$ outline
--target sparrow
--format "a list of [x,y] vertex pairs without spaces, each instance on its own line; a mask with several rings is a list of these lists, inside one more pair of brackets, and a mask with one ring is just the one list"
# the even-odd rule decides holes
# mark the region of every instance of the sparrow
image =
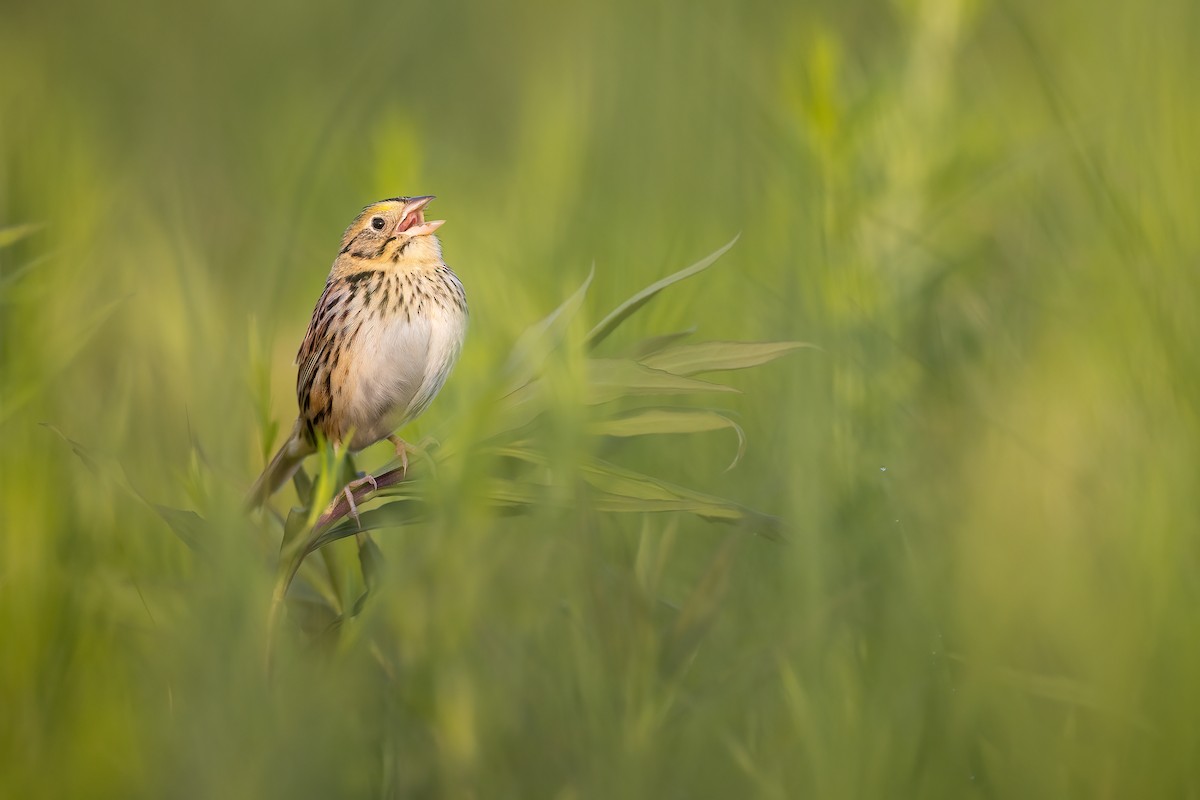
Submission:
[[248,506],[259,507],[296,472],[305,457],[316,452],[320,439],[328,442],[340,453],[344,447],[353,453],[386,438],[393,443],[404,470],[408,467],[407,445],[395,432],[426,410],[447,379],[461,351],[467,328],[468,312],[464,286],[444,260],[437,232],[445,220],[426,220],[424,212],[434,196],[388,198],[365,207],[346,230],[296,358],[298,415],[290,434],[249,491]]

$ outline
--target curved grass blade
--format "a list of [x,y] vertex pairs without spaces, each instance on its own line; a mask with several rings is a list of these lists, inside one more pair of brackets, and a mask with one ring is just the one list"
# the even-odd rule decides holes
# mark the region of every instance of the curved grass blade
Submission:
[[595,274],[593,266],[583,284],[559,306],[542,320],[526,329],[515,343],[506,368],[510,376],[510,389],[515,390],[532,378],[536,370],[535,364],[560,341],[567,327],[583,303]]
[[595,348],[629,317],[664,289],[676,283],[701,272],[709,267],[735,244],[740,236],[740,233],[724,246],[692,265],[660,280],[639,292],[616,308],[589,332],[585,344],[588,349]]
[[736,389],[723,385],[681,376],[660,370],[649,368],[636,362],[624,359],[588,359],[589,383],[588,404],[600,404],[627,396],[642,395],[685,394],[707,392],[738,393]]
[[0,248],[8,247],[40,230],[44,225],[41,223],[24,223],[0,228]]
[[170,529],[190,550],[197,551],[201,549],[206,537],[210,534],[206,520],[194,511],[174,508],[163,505],[151,503],[150,506],[167,525]]
[[52,253],[46,253],[38,256],[16,268],[11,270],[0,276],[0,290],[16,284],[23,276],[44,264],[49,262],[53,255]]
[[80,328],[79,332],[72,340],[72,344],[60,351],[55,351],[53,358],[47,360],[40,372],[33,380],[15,390],[7,389],[7,395],[0,398],[0,425],[30,401],[61,372],[67,369],[101,327],[123,302],[133,295],[126,295],[110,302],[98,309]]
[[607,419],[597,421],[591,425],[591,432],[596,435],[619,437],[631,437],[660,434],[685,434],[730,429],[735,432],[738,442],[738,448],[733,460],[725,470],[730,470],[742,459],[746,445],[746,437],[743,429],[730,418],[718,412],[706,409],[644,408],[636,411]]
[[693,327],[683,331],[653,337],[643,340],[630,349],[628,356],[634,360],[640,361],[651,354],[656,353],[695,333],[697,328]]
[[744,342],[713,341],[678,345],[651,354],[639,360],[645,366],[683,376],[707,372],[743,369],[760,365],[802,348],[817,348],[814,344],[802,342]]
[[[41,223],[24,223],[0,228],[0,249],[6,248],[26,238],[42,229],[45,225]],[[41,264],[49,260],[49,254],[44,253],[32,260],[0,276],[0,289],[15,284],[22,276]]]
[[[711,521],[746,525],[767,538],[779,539],[777,519],[720,498],[673,485],[599,460],[595,460],[582,467],[582,476],[590,488],[588,503],[593,510],[610,513],[689,513]],[[489,496],[497,510],[511,514],[545,507],[549,503],[562,508],[565,501],[561,498],[555,499],[557,493],[542,491],[550,488],[547,475],[543,474],[540,480],[530,475],[517,480],[497,479],[492,481]],[[544,459],[534,452],[512,450],[510,455],[530,463],[544,463]]]
[[52,432],[65,442],[93,476],[111,481],[130,496],[155,512],[175,535],[190,549],[196,552],[203,552],[205,541],[211,534],[207,521],[195,511],[175,508],[150,501],[129,479],[122,463],[111,457],[97,454],[81,443],[71,438],[59,428],[51,423],[41,422],[40,426]]
[[[599,459],[592,459],[581,467],[581,475],[592,489],[591,503],[596,510],[627,513],[650,512],[688,512],[709,520],[748,525],[757,533],[771,539],[779,539],[779,519],[715,496],[678,486]],[[530,487],[546,487],[547,473],[542,480],[535,480],[529,475],[518,481],[498,481],[496,486],[503,499],[515,504],[545,502],[546,496]],[[550,463],[545,455],[517,444],[495,449],[497,453],[540,468]]]
[[611,511],[684,511],[715,521],[746,524],[755,532],[772,539],[779,538],[779,519],[772,517],[715,496],[677,486],[661,480],[596,459],[582,469],[583,478],[601,494],[596,499],[596,509]]
[[[587,359],[588,389],[586,404],[597,405],[630,396],[691,394],[696,393],[738,393],[736,389],[725,385],[682,376],[650,368],[630,359],[599,359]],[[541,379],[535,379],[511,391],[500,400],[496,417],[497,427],[493,435],[521,428],[531,422],[546,410],[545,387]]]
[[305,551],[306,555],[334,541],[363,532],[385,528],[408,525],[423,521],[427,518],[423,504],[411,502],[406,499],[397,499],[373,509],[360,512],[358,522],[352,518],[345,519],[314,537],[306,546]]

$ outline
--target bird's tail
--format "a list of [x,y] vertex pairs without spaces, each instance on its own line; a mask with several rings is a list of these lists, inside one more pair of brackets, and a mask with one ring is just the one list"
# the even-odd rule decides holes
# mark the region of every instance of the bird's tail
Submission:
[[262,506],[283,484],[293,476],[305,457],[313,453],[314,449],[301,437],[301,423],[298,419],[292,432],[257,479],[247,495],[246,508],[252,509]]

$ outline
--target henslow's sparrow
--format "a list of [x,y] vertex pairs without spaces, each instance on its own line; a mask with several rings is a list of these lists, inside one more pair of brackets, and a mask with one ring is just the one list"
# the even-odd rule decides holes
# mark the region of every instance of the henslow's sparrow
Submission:
[[426,409],[450,373],[464,342],[468,315],[464,288],[455,273],[444,263],[436,231],[445,220],[426,221],[424,211],[433,196],[391,198],[367,206],[346,229],[341,245],[297,356],[299,416],[290,435],[249,492],[250,505],[260,505],[294,474],[303,459],[316,451],[319,435],[336,447],[357,451],[385,438],[393,442],[403,465],[407,468],[406,445],[394,432]]

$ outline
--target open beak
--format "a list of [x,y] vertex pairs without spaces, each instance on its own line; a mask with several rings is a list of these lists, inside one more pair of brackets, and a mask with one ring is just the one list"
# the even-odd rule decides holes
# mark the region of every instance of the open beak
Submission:
[[433,200],[435,196],[421,196],[407,199],[403,208],[401,218],[396,228],[396,234],[411,237],[431,234],[444,224],[445,220],[438,220],[426,221],[424,215],[424,208]]

